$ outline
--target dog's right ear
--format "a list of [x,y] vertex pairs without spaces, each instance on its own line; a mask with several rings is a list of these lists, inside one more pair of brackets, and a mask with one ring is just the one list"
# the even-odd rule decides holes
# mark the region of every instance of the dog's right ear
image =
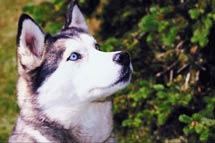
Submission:
[[78,28],[86,32],[88,32],[88,26],[85,20],[85,18],[81,11],[80,10],[76,0],[71,0],[70,7],[68,11],[66,20],[65,24],[62,29],[62,30],[66,30],[74,27],[77,28]]
[[41,64],[44,50],[45,35],[41,29],[31,17],[25,14],[22,14],[19,20],[18,26],[17,43],[18,49],[17,47],[18,61],[19,62],[18,64],[22,66],[22,69],[29,71],[35,68]]

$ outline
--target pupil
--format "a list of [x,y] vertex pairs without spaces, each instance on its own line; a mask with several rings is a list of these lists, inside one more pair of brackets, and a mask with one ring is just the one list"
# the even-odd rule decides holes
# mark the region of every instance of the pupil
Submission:
[[76,53],[75,55],[74,53],[72,56],[73,59],[76,59],[77,57]]

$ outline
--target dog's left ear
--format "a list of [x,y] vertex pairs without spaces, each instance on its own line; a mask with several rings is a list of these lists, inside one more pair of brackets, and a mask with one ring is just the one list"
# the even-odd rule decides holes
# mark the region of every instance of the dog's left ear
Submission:
[[44,51],[45,34],[44,33],[35,21],[29,16],[25,14],[22,14],[19,20],[18,26],[17,43],[18,65],[22,65],[20,66],[24,68],[22,69],[29,71],[40,65]]
[[66,20],[65,24],[63,28],[63,30],[66,30],[75,27],[73,28],[78,28],[84,31],[84,32],[88,32],[88,27],[86,22],[84,16],[80,10],[78,5],[76,1],[77,0],[71,0],[71,2],[70,7],[68,11]]

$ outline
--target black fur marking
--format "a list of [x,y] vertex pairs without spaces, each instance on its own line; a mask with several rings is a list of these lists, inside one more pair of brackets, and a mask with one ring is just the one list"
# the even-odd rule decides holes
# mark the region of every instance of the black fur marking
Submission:
[[[37,113],[34,117],[35,120],[29,120],[20,114],[20,117],[22,121],[26,126],[30,126],[41,133],[44,137],[46,137],[49,141],[54,142],[65,143],[69,143],[73,142],[78,143],[78,139],[76,139],[72,133],[72,131],[68,129],[66,129],[61,125],[57,122],[51,120],[46,117],[41,110],[37,108],[37,109],[33,110]],[[35,103],[34,105],[36,105]]]
[[81,33],[85,33],[88,34],[83,30],[79,28],[73,27],[71,28],[61,30],[61,32],[59,34],[52,36],[49,34],[46,35],[45,40],[48,44],[51,44],[55,42],[60,39],[70,39],[75,37],[79,37],[80,32]]
[[16,126],[19,126],[17,130],[14,130],[12,134],[11,135],[11,139],[9,140],[13,141],[15,140],[22,141],[23,139],[28,141],[29,142],[38,142],[38,141],[35,137],[31,137],[31,135],[27,133],[23,133],[22,130],[23,127],[29,127],[40,132],[41,134],[51,142],[68,143],[69,143],[73,142],[78,143],[78,139],[76,139],[73,135],[71,130],[66,129],[61,125],[56,122],[52,121],[45,117],[46,116],[42,113],[41,112],[40,114],[38,110],[35,110],[37,113],[36,117],[35,115],[34,118],[36,120],[30,120],[21,114],[20,114],[19,118],[20,116],[19,124],[16,124]]
[[59,47],[55,45],[56,41],[60,39],[70,39],[75,37],[79,37],[79,34],[84,32],[83,30],[78,28],[73,27],[68,29],[67,29],[64,31],[60,31],[62,32],[54,36],[52,36],[48,34],[46,35],[45,40],[47,49],[45,57],[45,59],[41,65],[35,69],[30,72],[30,76],[32,81],[31,85],[33,93],[35,93],[38,88],[42,85],[43,81],[57,69],[59,62],[60,61],[61,61],[63,53],[65,49],[62,45]]
[[31,86],[33,93],[35,93],[39,87],[40,87],[47,77],[53,73],[57,68],[62,58],[63,53],[65,49],[64,47],[57,47],[53,45],[55,44],[48,44],[47,53],[46,53],[44,62],[38,67],[30,72],[31,82]]
[[73,36],[77,36],[81,33],[89,33],[84,30],[80,28],[75,27],[71,27],[71,28],[62,29],[60,34],[59,35],[63,34],[64,35],[69,35],[70,37]]
[[59,142],[66,143],[70,143],[71,141],[76,142],[74,138],[71,135],[69,130],[65,129],[61,126],[56,123],[50,122],[51,121],[46,122],[48,121],[43,121],[41,126],[38,126],[38,130],[42,133],[40,134],[46,135],[50,135],[52,136],[47,136],[48,140],[55,142],[57,141]]

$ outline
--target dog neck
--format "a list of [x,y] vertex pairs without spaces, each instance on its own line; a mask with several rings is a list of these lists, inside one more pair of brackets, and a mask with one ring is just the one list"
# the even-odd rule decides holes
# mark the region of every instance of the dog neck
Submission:
[[[18,92],[19,96],[19,102],[20,110],[20,114],[23,118],[22,119],[28,122],[30,126],[39,125],[50,128],[54,127],[56,128],[63,129],[63,132],[67,132],[73,138],[81,142],[102,142],[107,141],[114,142],[113,131],[112,101],[110,100],[100,100],[87,103],[81,103],[77,104],[77,103],[71,104],[74,106],[69,105],[65,103],[61,103],[57,100],[50,103],[46,102],[48,104],[39,104],[36,98],[32,98],[44,95],[36,95],[34,96],[28,91],[23,90],[29,88],[24,88]],[[18,86],[27,87],[27,85],[23,80],[19,80]],[[47,126],[42,123],[45,121],[52,126]]]
[[45,115],[52,121],[63,126],[66,129],[70,131],[70,134],[81,142],[103,142],[107,140],[111,137],[113,130],[112,104],[109,100],[105,102],[95,102],[81,105],[75,106],[71,108],[57,105],[44,110]]

